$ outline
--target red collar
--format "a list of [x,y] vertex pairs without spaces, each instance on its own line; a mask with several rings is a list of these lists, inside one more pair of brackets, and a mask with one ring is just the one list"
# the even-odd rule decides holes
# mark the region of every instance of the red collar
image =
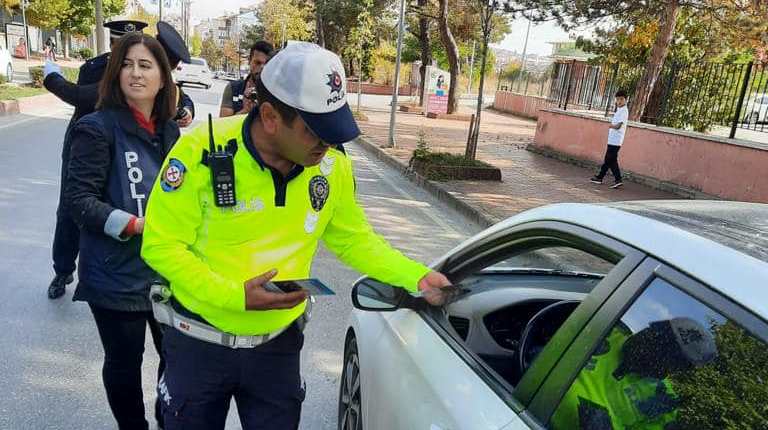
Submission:
[[151,136],[155,136],[155,118],[154,116],[148,120],[144,116],[141,112],[134,108],[129,106],[134,118],[137,122],[139,126],[147,131]]

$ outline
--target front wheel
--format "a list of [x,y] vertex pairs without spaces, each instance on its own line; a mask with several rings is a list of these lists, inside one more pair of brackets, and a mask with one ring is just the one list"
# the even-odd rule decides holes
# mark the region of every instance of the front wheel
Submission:
[[338,430],[362,430],[363,426],[363,421],[361,395],[361,383],[358,351],[355,336],[350,334],[345,347],[344,362],[344,366],[341,377],[339,399]]

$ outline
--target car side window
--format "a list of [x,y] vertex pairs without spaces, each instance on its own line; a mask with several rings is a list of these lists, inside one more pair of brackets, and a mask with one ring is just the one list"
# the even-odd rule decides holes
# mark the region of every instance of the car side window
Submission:
[[584,366],[556,409],[549,423],[550,429],[687,429],[764,428],[768,418],[768,345],[728,318],[662,279],[656,277],[614,326]]

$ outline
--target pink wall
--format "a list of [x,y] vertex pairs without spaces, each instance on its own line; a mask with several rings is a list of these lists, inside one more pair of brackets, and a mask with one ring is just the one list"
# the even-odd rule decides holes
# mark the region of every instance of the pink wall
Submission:
[[498,110],[516,115],[533,119],[537,119],[539,110],[553,107],[553,103],[548,101],[544,98],[533,96],[526,96],[506,91],[497,91],[494,100],[494,108]]
[[[362,94],[387,95],[392,95],[393,91],[393,86],[389,85],[375,84],[363,82],[362,87]],[[416,90],[416,88],[409,85],[402,85],[398,90],[398,94],[404,96],[411,96]],[[358,90],[356,81],[348,80],[347,83],[347,90],[348,94],[356,94]]]
[[[725,199],[767,203],[768,198],[768,150],[755,143],[701,135],[701,134],[634,123],[630,123],[619,157],[621,167],[634,173],[683,186]],[[553,109],[540,111],[533,145],[598,163],[602,162],[606,146],[608,119]]]

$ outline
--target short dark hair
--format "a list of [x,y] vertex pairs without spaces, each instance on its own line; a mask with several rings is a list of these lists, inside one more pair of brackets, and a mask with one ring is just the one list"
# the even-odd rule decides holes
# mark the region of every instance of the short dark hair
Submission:
[[280,115],[284,122],[289,123],[293,122],[298,113],[296,109],[284,103],[275,97],[265,86],[260,77],[257,77],[255,82],[257,95],[257,100],[259,105],[266,103],[268,103],[275,108],[275,109]]
[[164,85],[155,97],[153,112],[159,124],[162,124],[174,117],[176,113],[177,91],[171,74],[171,70],[167,56],[161,44],[153,37],[137,32],[125,34],[114,46],[107,67],[99,86],[99,99],[96,105],[97,109],[114,108],[129,108],[120,85],[120,75],[124,61],[130,48],[135,45],[140,44],[145,45],[157,62],[160,69]]
[[615,97],[619,97],[628,98],[628,96],[627,91],[623,90],[618,90],[615,95]]
[[249,55],[249,59],[252,58],[255,52],[261,52],[269,57],[274,49],[273,45],[265,41],[261,40],[254,43],[250,48]]

